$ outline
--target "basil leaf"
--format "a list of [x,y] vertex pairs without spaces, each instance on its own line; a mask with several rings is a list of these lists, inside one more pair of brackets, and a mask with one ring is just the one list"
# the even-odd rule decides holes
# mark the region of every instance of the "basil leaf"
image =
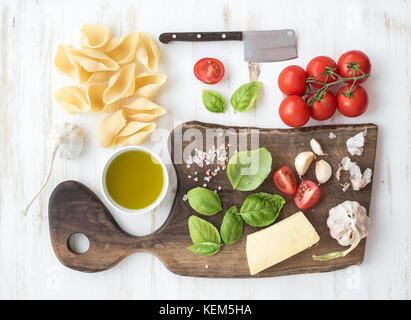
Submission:
[[207,110],[211,112],[218,113],[224,113],[225,111],[226,104],[224,99],[220,94],[215,91],[209,90],[203,90],[202,95],[202,99],[203,103]]
[[193,215],[188,218],[188,225],[191,238],[194,244],[205,242],[211,242],[219,244],[221,243],[221,239],[218,231],[214,225],[207,221],[196,216]]
[[262,83],[258,81],[253,81],[255,82],[250,82],[243,85],[238,88],[234,93],[231,98],[231,103],[235,111],[244,112],[248,111],[254,104],[257,97],[261,89]]
[[211,242],[200,242],[202,243],[195,244],[187,248],[188,249],[193,252],[197,254],[208,256],[212,256],[219,252],[221,245],[222,244],[219,244]]
[[242,235],[243,231],[243,221],[239,215],[236,206],[233,206],[229,209],[228,209],[224,216],[220,230],[221,236],[226,245],[231,245],[239,241]]
[[260,149],[249,151],[245,151],[237,152],[229,161],[227,167],[227,175],[234,189],[242,191],[249,191],[254,190],[260,186],[261,184],[267,177],[271,171],[272,161],[271,153],[265,148],[260,148]]
[[247,224],[252,226],[261,227],[266,226],[274,222],[282,208],[285,202],[284,198],[279,195],[264,193],[263,192],[250,195],[246,198],[240,210],[240,214]]
[[217,193],[205,188],[198,187],[188,191],[187,195],[190,206],[197,212],[204,215],[210,216],[215,214],[219,212],[222,208],[220,199]]

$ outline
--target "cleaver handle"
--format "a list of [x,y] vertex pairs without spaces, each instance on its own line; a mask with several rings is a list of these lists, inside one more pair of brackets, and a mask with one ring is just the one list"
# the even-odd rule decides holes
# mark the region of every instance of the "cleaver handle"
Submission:
[[228,41],[233,40],[242,41],[242,34],[241,30],[236,32],[182,32],[166,33],[162,33],[159,37],[160,42],[167,44],[172,41],[198,42],[211,41]]

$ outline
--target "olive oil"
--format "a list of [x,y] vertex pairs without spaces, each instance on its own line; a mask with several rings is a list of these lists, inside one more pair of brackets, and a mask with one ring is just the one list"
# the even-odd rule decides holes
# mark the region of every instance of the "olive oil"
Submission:
[[161,165],[148,153],[140,150],[130,150],[120,154],[112,160],[107,169],[105,181],[108,193],[114,202],[127,209],[136,210],[145,208],[154,203],[159,196],[163,188],[164,182],[163,170]]

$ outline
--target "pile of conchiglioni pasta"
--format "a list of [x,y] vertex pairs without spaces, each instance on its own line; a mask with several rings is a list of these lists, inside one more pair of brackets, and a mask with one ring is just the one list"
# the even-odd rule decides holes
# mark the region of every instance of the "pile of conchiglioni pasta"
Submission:
[[106,25],[86,24],[81,29],[80,42],[81,48],[77,49],[62,45],[58,46],[54,62],[56,67],[59,72],[77,80],[79,86],[67,86],[56,91],[54,95],[55,99],[68,113],[73,114],[91,111],[110,114],[99,123],[98,133],[100,145],[104,147],[111,147],[123,145],[135,145],[142,144],[154,130],[156,126],[154,120],[165,113],[165,109],[155,103],[151,100],[167,79],[166,74],[156,74],[160,55],[160,50],[158,45],[151,36],[143,32],[133,32],[123,37],[110,38],[110,33]]

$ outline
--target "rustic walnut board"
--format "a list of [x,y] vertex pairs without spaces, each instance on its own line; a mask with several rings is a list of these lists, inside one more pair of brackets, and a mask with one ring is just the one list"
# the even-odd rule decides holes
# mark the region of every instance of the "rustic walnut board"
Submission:
[[[170,152],[178,178],[176,196],[169,216],[164,225],[153,234],[142,237],[134,237],[121,230],[108,211],[94,193],[84,186],[74,181],[67,181],[57,186],[50,199],[49,210],[50,233],[54,250],[60,261],[68,267],[85,272],[95,272],[105,270],[115,265],[128,255],[135,252],[149,252],[157,256],[169,270],[179,275],[226,278],[250,277],[245,251],[246,235],[261,229],[245,225],[243,236],[239,243],[231,246],[223,246],[220,252],[212,257],[196,255],[185,248],[191,244],[187,224],[187,218],[195,213],[183,199],[187,191],[204,183],[203,178],[207,169],[216,167],[198,168],[196,164],[189,167],[179,161],[180,157],[185,158],[180,151],[193,142],[189,135],[201,133],[205,138],[207,129],[232,130],[225,133],[229,136],[238,136],[238,130],[243,129],[242,135],[248,136],[253,128],[227,127],[214,124],[207,124],[193,121],[184,123],[170,134]],[[233,190],[224,170],[220,171],[207,186],[212,190],[222,187],[219,192],[224,210],[236,204],[239,209],[247,195],[256,192],[277,193],[271,178],[274,171],[283,165],[293,166],[295,156],[300,152],[310,150],[309,142],[312,137],[320,142],[327,156],[323,158],[332,165],[334,173],[343,157],[348,156],[364,170],[368,168],[374,169],[378,127],[372,124],[309,127],[298,129],[259,129],[259,145],[265,147],[272,153],[273,159],[272,171],[269,178],[256,190],[251,192],[242,192]],[[356,200],[369,211],[372,183],[360,191],[349,190],[344,193],[334,177],[321,187],[323,196],[318,204],[311,210],[305,211],[306,215],[321,237],[319,244],[276,265],[261,272],[253,277],[268,277],[292,274],[331,271],[359,264],[364,260],[365,238],[358,247],[346,257],[324,262],[314,262],[310,256],[343,249],[330,235],[326,222],[328,215],[328,210],[345,200]],[[346,140],[364,129],[368,130],[364,152],[361,157],[351,156],[348,152],[345,145]],[[68,248],[68,238],[75,232],[82,232],[90,239],[90,249],[85,253],[77,255]],[[286,202],[276,222],[298,211],[291,196],[285,196]],[[203,217],[219,228],[224,214],[224,211],[211,217]],[[314,165],[312,165],[304,177],[315,181]],[[188,174],[194,177],[194,171],[198,171],[199,182],[187,178]],[[329,139],[329,132],[335,132],[336,139]],[[348,177],[344,172],[341,179],[346,182]],[[209,150],[204,138],[203,150]],[[184,133],[191,133],[183,139]]]

